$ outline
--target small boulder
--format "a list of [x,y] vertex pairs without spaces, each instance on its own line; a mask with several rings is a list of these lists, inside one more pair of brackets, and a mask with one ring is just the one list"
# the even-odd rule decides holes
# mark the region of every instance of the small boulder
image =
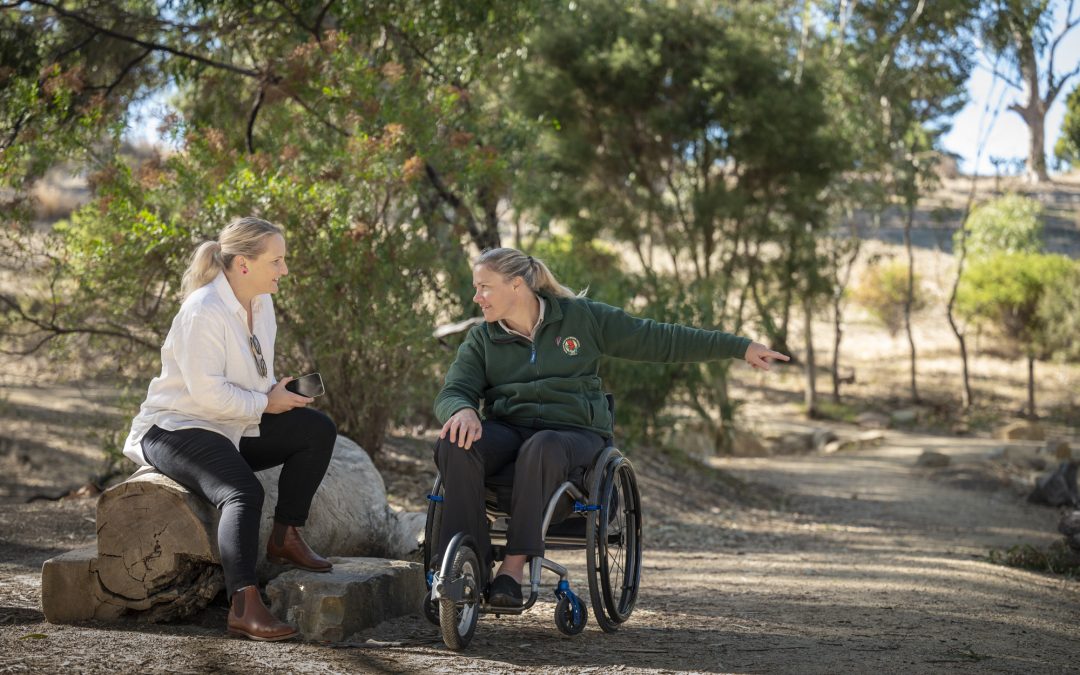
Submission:
[[854,449],[858,446],[850,439],[843,440],[834,440],[827,443],[821,450],[824,454],[832,454],[841,451]]
[[788,432],[773,441],[772,450],[773,454],[783,455],[803,454],[815,448],[813,434],[804,432]]
[[885,436],[884,432],[877,430],[868,430],[858,434],[855,439],[859,449],[864,449],[873,447],[877,447],[883,444],[885,440]]
[[1005,440],[1026,440],[1041,441],[1045,440],[1045,432],[1041,425],[1035,422],[1020,420],[1006,425],[996,430],[995,437]]
[[921,455],[917,458],[915,465],[919,467],[932,468],[943,468],[949,466],[951,462],[951,458],[947,455],[936,451],[924,450]]
[[744,430],[736,429],[732,436],[732,444],[731,451],[734,456],[753,457],[767,456],[769,453],[765,446],[756,435]]
[[1032,469],[1041,472],[1047,468],[1050,456],[1041,448],[1019,445],[1005,445],[996,452],[996,458],[1008,463]]
[[812,446],[817,451],[821,451],[825,449],[827,445],[838,440],[837,436],[831,429],[819,428],[814,430],[811,439]]
[[897,425],[901,426],[914,424],[918,418],[918,411],[912,408],[894,410],[890,415],[890,420],[892,425]]
[[889,427],[890,418],[882,413],[872,411],[868,411],[859,414],[856,418],[856,423],[862,427],[876,429],[883,429]]
[[1069,443],[1062,439],[1049,440],[1045,447],[1046,453],[1058,461],[1069,461],[1073,459],[1073,455],[1071,447]]
[[1055,469],[1037,478],[1035,487],[1028,497],[1029,502],[1051,506],[1080,506],[1080,496],[1077,491],[1077,462],[1062,462]]
[[1061,518],[1059,522],[1058,529],[1065,537],[1067,545],[1073,550],[1080,553],[1080,510],[1065,513]]

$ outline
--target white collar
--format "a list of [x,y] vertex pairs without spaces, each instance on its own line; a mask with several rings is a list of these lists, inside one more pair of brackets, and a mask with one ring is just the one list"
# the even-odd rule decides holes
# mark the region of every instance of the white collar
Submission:
[[[220,271],[211,284],[214,288],[231,313],[235,314],[246,320],[246,311],[236,296],[223,271]],[[251,302],[251,309],[253,314],[258,311],[261,303],[260,296],[255,296]]]
[[514,330],[507,325],[503,320],[499,320],[499,324],[503,329],[509,333],[523,337],[533,341],[540,326],[543,322],[545,315],[545,302],[543,298],[538,295],[537,297],[539,304],[539,313],[538,318],[529,335],[525,335]]

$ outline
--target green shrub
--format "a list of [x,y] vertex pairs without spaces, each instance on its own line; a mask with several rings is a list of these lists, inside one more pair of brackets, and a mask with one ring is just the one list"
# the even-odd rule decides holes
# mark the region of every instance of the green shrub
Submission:
[[[1016,194],[1007,194],[977,206],[972,212],[966,224],[967,235],[966,247],[969,255],[975,259],[997,253],[1037,253],[1043,249],[1043,227],[1041,219],[1043,211],[1041,204],[1036,200]],[[960,237],[959,231],[954,237]]]
[[1038,319],[1044,327],[1044,337],[1047,347],[1054,357],[1064,361],[1080,361],[1080,301],[1080,262],[1074,260],[1062,273],[1054,275],[1047,281],[1047,287],[1041,297],[1037,309]]
[[1059,575],[1074,579],[1080,578],[1080,555],[1069,549],[1064,541],[1056,541],[1044,549],[1030,544],[1017,544],[1003,551],[994,548],[989,552],[988,559],[990,563]]
[[999,253],[977,260],[965,269],[958,291],[956,306],[961,315],[982,325],[1005,340],[1018,351],[1036,358],[1045,358],[1054,351],[1054,346],[1048,338],[1047,327],[1054,318],[1045,315],[1053,309],[1045,309],[1040,314],[1040,306],[1049,289],[1062,287],[1073,272],[1076,263],[1063,256],[1031,253]]
[[[853,299],[864,308],[894,336],[904,325],[904,305],[907,297],[909,276],[907,262],[897,261],[870,265],[852,292]],[[913,313],[922,310],[926,305],[925,293],[921,289],[918,275],[915,275],[911,309]]]
[[1080,167],[1080,84],[1078,84],[1069,95],[1066,100],[1066,110],[1065,117],[1062,123],[1061,131],[1055,146],[1055,155],[1059,162],[1065,166]]

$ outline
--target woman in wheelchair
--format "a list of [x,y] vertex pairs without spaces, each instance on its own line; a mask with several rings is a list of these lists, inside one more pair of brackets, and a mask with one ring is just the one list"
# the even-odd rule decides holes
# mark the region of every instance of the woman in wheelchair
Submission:
[[435,413],[443,425],[434,452],[442,483],[442,512],[435,539],[443,547],[459,532],[475,540],[481,573],[487,574],[494,564],[485,508],[485,480],[513,463],[514,480],[504,558],[488,589],[488,605],[515,609],[522,606],[521,582],[527,559],[544,554],[543,517],[548,502],[569,476],[591,467],[612,435],[613,422],[597,370],[602,356],[653,362],[693,362],[740,357],[756,368],[767,370],[772,359],[787,361],[788,357],[747,338],[725,333],[633,317],[620,309],[581,297],[559,283],[544,262],[512,248],[500,248],[484,252],[473,264],[474,301],[480,306],[485,322],[473,327],[459,350],[435,402]]

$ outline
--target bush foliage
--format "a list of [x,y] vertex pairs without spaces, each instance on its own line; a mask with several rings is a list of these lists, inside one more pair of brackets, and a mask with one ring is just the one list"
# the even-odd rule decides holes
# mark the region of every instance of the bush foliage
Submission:
[[1052,295],[1063,296],[1063,287],[1068,280],[1075,280],[1077,263],[1064,256],[1032,253],[999,253],[975,261],[965,271],[957,294],[957,308],[961,314],[982,325],[1001,338],[1018,353],[1041,359],[1048,357],[1060,347],[1051,336],[1049,328],[1056,319],[1049,315],[1054,304],[1046,305]]
[[[853,299],[867,311],[894,336],[904,327],[904,307],[907,297],[909,270],[907,263],[897,260],[869,265],[852,292]],[[926,305],[926,296],[921,287],[919,276],[915,274],[911,312],[921,311]]]
[[978,206],[973,210],[966,224],[968,230],[966,244],[968,254],[974,258],[984,257],[996,253],[1035,253],[1043,251],[1042,205],[1036,200],[1013,193],[993,199]]

